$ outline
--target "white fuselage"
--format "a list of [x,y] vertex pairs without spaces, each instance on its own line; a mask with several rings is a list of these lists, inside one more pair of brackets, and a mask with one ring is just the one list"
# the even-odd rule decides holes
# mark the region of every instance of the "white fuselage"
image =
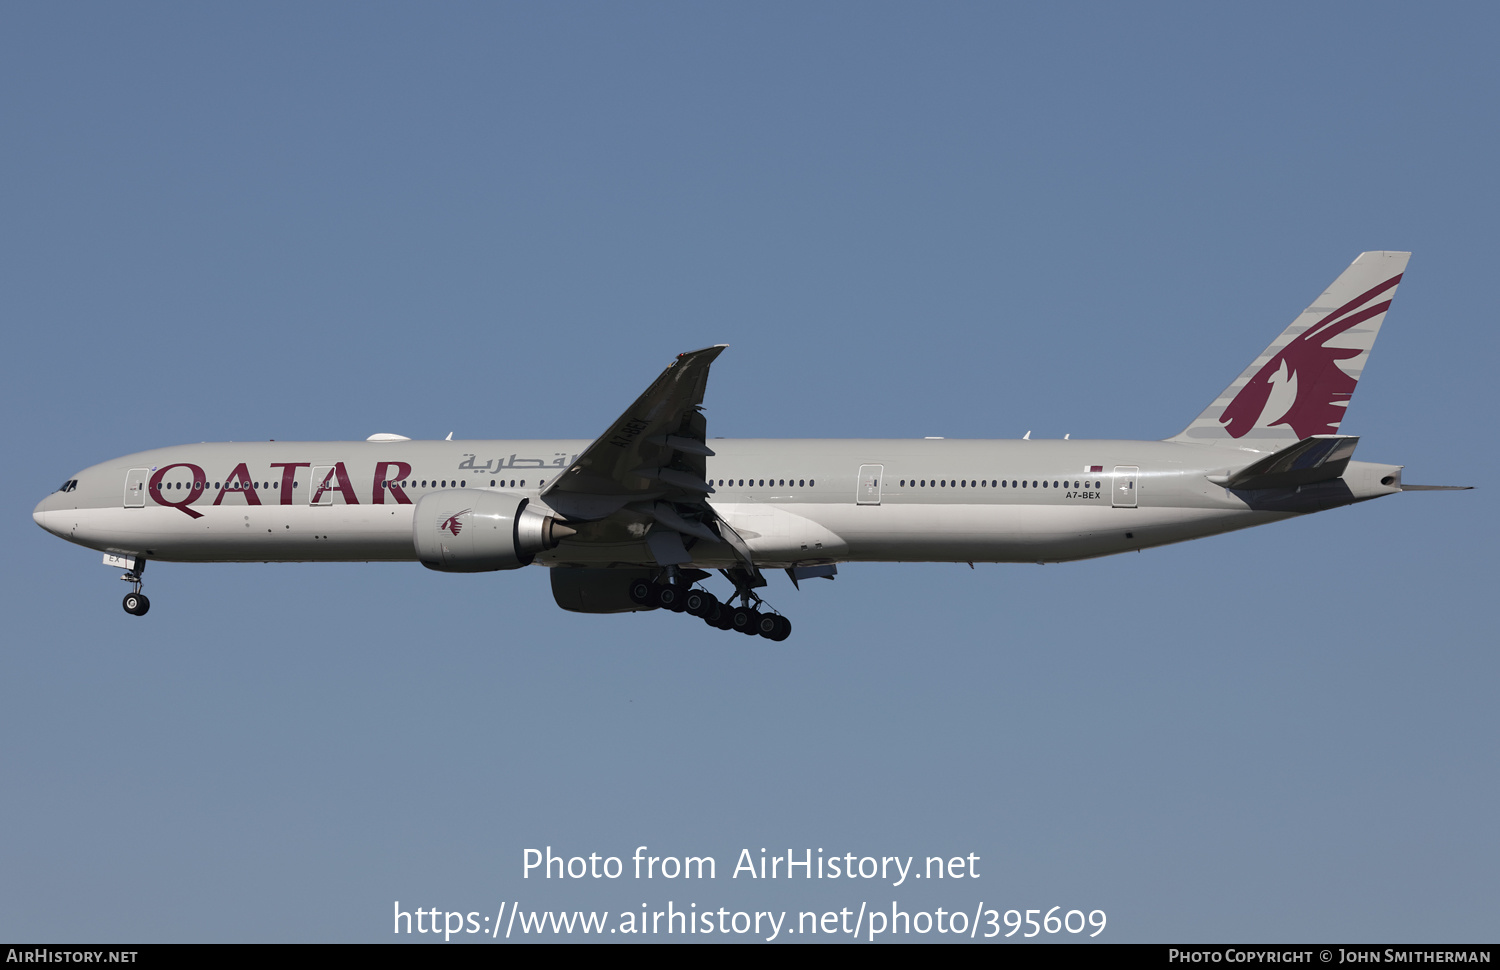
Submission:
[[[1351,462],[1342,479],[1313,489],[1249,495],[1213,484],[1206,476],[1258,456],[1230,449],[1158,441],[944,440],[863,439],[843,440],[711,439],[706,478],[714,489],[707,501],[743,538],[761,566],[867,561],[1052,562],[1094,557],[1226,532],[1399,491],[1399,467]],[[585,441],[401,441],[386,442],[298,442],[206,443],[143,452],[87,468],[37,506],[33,518],[49,532],[103,552],[171,561],[414,561],[412,506],[424,493],[451,488],[509,491],[532,499],[589,444]],[[536,559],[545,565],[650,565],[649,520],[624,519],[585,528]],[[704,540],[689,544],[694,566],[729,567],[737,560],[728,545]]]

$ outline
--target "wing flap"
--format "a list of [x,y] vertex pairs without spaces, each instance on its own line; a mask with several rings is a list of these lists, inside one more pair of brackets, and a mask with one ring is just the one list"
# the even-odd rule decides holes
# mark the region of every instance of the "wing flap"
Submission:
[[663,526],[679,533],[712,542],[725,541],[708,526],[701,522],[688,519],[667,503],[658,502],[649,504],[631,505],[631,509],[650,516]]

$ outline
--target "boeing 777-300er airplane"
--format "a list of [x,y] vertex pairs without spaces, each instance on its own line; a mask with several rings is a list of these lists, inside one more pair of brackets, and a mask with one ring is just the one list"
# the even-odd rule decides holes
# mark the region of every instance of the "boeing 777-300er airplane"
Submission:
[[[104,563],[125,568],[127,613],[145,615],[150,603],[140,590],[146,561],[415,561],[440,572],[481,572],[547,565],[556,603],[567,610],[602,614],[662,608],[702,617],[709,625],[782,641],[792,625],[760,598],[766,569],[785,569],[793,580],[832,575],[843,562],[1060,562],[1114,554],[1232,531],[1427,486],[1402,485],[1402,466],[1351,461],[1358,439],[1337,432],[1408,260],[1407,252],[1365,252],[1182,432],[1162,441],[1066,440],[709,440],[702,406],[709,370],[723,345],[682,354],[594,441],[419,441],[384,433],[360,442],[205,443],[147,451],[88,467],[35,506],[34,521],[55,535],[104,553]],[[696,584],[719,569],[735,590],[724,603]]]

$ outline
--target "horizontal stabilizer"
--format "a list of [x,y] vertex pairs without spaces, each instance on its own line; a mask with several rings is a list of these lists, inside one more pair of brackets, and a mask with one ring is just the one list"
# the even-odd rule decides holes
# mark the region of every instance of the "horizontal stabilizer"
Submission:
[[1429,491],[1452,490],[1472,490],[1475,486],[1455,486],[1433,485],[1425,485],[1405,484],[1403,483],[1400,487],[1402,491]]
[[1293,487],[1338,479],[1343,475],[1359,440],[1358,436],[1316,435],[1302,440],[1230,474],[1209,476],[1210,480],[1227,488],[1245,490]]

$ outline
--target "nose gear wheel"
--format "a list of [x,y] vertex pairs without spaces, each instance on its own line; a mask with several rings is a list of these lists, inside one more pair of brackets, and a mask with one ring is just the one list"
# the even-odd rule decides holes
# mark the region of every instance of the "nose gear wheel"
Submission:
[[142,575],[145,565],[145,558],[138,558],[134,568],[121,575],[120,580],[131,583],[132,591],[123,598],[122,605],[126,612],[135,616],[141,616],[146,614],[150,607],[150,600],[141,592],[142,582]]

